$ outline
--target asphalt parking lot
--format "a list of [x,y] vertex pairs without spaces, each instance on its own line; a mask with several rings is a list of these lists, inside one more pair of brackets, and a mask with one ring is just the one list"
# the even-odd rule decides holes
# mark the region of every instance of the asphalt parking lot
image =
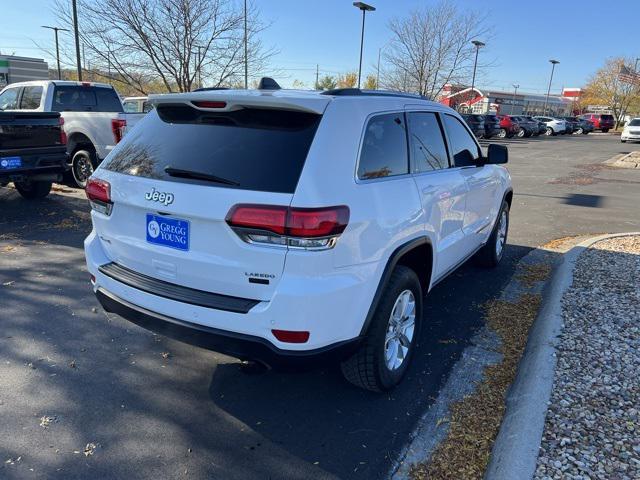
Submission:
[[90,230],[88,207],[81,192],[63,188],[39,202],[26,202],[10,188],[0,188],[0,477],[68,479],[101,478],[155,479],[160,478],[222,478],[226,479],[303,478],[384,478],[422,413],[429,407],[471,337],[482,326],[481,304],[497,296],[512,275],[517,261],[534,247],[563,236],[640,230],[640,171],[616,170],[601,163],[619,153],[640,150],[640,144],[621,144],[617,137],[589,135],[500,141],[510,147],[510,165],[515,191],[508,251],[500,268],[490,272],[467,264],[430,292],[425,313],[427,323],[406,382],[389,395],[377,395],[352,388],[334,369],[306,374],[254,373],[243,370],[236,360],[158,337],[100,309],[92,293],[84,264],[82,241]]

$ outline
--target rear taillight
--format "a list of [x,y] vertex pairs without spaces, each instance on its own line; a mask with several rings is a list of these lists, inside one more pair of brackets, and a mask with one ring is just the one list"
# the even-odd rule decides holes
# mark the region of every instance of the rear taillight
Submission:
[[110,215],[112,210],[113,204],[110,193],[110,185],[107,181],[99,179],[89,178],[86,185],[85,192],[93,210],[95,210],[106,215]]
[[64,129],[64,119],[63,117],[59,117],[60,135],[60,141],[62,145],[66,145],[67,143],[67,137],[66,133]]
[[287,246],[292,248],[313,249],[324,249],[333,247],[336,240],[345,229],[349,219],[349,209],[345,206],[339,206],[323,208],[297,208],[282,206],[256,205],[241,204],[233,207],[227,216],[226,221],[235,232],[246,242],[272,245]]
[[111,120],[111,126],[114,139],[116,144],[120,142],[124,135],[124,131],[127,124],[126,119],[121,119],[117,118]]

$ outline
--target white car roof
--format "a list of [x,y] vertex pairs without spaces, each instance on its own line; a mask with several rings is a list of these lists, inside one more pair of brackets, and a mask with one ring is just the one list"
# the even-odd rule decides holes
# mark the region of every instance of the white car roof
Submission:
[[180,103],[189,104],[200,101],[224,101],[227,105],[223,108],[215,108],[216,111],[228,111],[247,106],[253,106],[265,108],[283,108],[320,114],[324,112],[330,102],[343,100],[375,104],[377,109],[385,104],[396,106],[400,100],[403,104],[418,105],[423,105],[435,110],[449,110],[449,108],[439,103],[427,100],[420,96],[395,92],[381,91],[372,91],[353,89],[334,90],[324,92],[316,91],[281,89],[275,90],[244,90],[223,89],[219,90],[206,90],[184,93],[163,94],[149,95],[148,100],[155,105]]
[[114,88],[110,84],[95,82],[81,82],[75,81],[53,80],[37,80],[33,81],[18,82],[9,84],[4,88],[11,87],[40,86],[45,87],[51,84],[60,85],[82,86],[86,86],[106,88]]

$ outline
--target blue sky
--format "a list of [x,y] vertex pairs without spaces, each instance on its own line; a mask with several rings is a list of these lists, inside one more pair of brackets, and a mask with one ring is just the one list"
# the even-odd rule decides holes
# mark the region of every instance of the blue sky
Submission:
[[[556,70],[552,89],[557,91],[564,87],[582,86],[588,77],[610,56],[640,57],[640,43],[636,40],[640,25],[640,0],[622,0],[615,2],[596,0],[567,1],[531,0],[526,1],[488,0],[456,0],[461,9],[484,12],[490,25],[494,27],[493,36],[481,52],[481,58],[493,65],[484,69],[479,87],[511,89],[511,83],[519,83],[521,91],[545,92],[551,67],[547,60],[554,57],[561,61]],[[279,68],[286,77],[282,83],[289,85],[297,78],[312,86],[315,75],[315,65],[319,63],[321,72],[333,74],[356,70],[358,63],[361,17],[351,0],[255,0],[263,15],[272,25],[263,35],[264,44],[276,47],[280,52],[273,60],[273,65]],[[29,56],[46,56],[33,44],[50,45],[53,41],[53,33],[39,27],[54,22],[51,0],[2,0],[2,28],[0,32],[0,52]],[[391,38],[386,25],[391,18],[405,15],[413,8],[433,4],[435,0],[369,0],[378,10],[367,16],[363,69],[365,73],[374,71],[378,50]],[[46,58],[52,66],[54,59]]]

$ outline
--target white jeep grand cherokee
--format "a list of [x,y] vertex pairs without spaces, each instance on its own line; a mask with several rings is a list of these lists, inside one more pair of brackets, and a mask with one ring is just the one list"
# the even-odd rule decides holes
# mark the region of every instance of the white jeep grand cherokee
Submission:
[[471,132],[456,111],[416,96],[354,89],[313,92],[262,89],[254,91],[218,90],[156,96],[150,99],[157,106],[114,149],[89,180],[86,191],[92,207],[93,230],[85,242],[87,263],[96,295],[104,308],[141,326],[202,347],[274,367],[305,366],[339,360],[347,380],[369,390],[387,390],[399,383],[408,368],[421,326],[423,298],[432,287],[474,254],[487,266],[496,266],[502,257],[507,234],[512,193],[509,172],[499,164],[507,163],[507,148],[491,144],[485,157]]

